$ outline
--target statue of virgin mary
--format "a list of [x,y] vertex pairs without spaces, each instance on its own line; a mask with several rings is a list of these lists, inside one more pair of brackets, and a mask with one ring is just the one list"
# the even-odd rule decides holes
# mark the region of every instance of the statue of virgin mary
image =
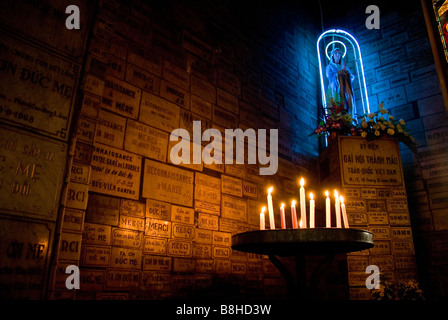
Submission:
[[330,58],[330,62],[326,68],[326,76],[329,82],[328,89],[332,95],[335,91],[340,95],[344,102],[345,111],[352,116],[352,120],[356,122],[356,118],[355,113],[356,112],[355,99],[353,89],[353,85],[355,77],[346,64],[342,59],[341,51],[338,47],[332,50]]

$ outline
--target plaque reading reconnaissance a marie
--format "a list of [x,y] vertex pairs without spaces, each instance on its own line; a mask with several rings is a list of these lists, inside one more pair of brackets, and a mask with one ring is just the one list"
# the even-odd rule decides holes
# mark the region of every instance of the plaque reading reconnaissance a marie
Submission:
[[30,128],[42,134],[66,141],[68,137],[69,128],[73,112],[74,94],[78,82],[80,66],[70,61],[49,53],[1,32],[0,37],[0,118],[24,127]]
[[16,215],[27,216],[48,220],[55,220],[58,207],[60,191],[65,167],[66,143],[34,135],[19,132],[6,127],[0,127],[0,210]]
[[163,164],[147,159],[145,159],[142,196],[145,198],[150,198],[163,201],[168,201],[172,203],[191,207],[193,204],[193,183],[194,181],[193,172],[185,170],[172,166]]

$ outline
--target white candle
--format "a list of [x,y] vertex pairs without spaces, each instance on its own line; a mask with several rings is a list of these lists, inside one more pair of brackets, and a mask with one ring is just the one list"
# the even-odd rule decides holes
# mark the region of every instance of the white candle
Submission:
[[336,222],[336,226],[337,228],[341,228],[342,227],[341,222],[341,213],[340,209],[341,209],[339,196],[337,190],[334,191],[335,201],[335,206]]
[[285,206],[284,203],[282,203],[280,208],[281,222],[281,227],[282,229],[286,229],[285,211],[284,206]]
[[331,228],[331,210],[330,206],[331,206],[330,202],[329,193],[328,191],[325,191],[326,199],[326,226],[327,228]]
[[297,221],[296,206],[295,207],[296,201],[294,200],[293,199],[291,207],[291,211],[292,225],[294,229],[297,229],[298,227]]
[[301,223],[300,227],[303,228],[307,228],[306,206],[305,192],[304,185],[305,182],[303,178],[301,178],[300,183],[300,197],[301,219]]
[[275,224],[274,215],[272,198],[271,193],[273,191],[273,187],[270,187],[268,190],[267,203],[268,201],[268,209],[270,225],[270,229],[275,229]]
[[265,230],[265,215],[264,213],[266,209],[266,207],[262,207],[260,215],[260,230]]
[[315,202],[313,198],[313,193],[310,193],[310,228],[314,228],[315,226]]
[[349,228],[348,218],[346,210],[346,207],[344,202],[344,198],[341,194],[340,199],[341,207],[342,211],[342,215],[345,229],[346,228]]

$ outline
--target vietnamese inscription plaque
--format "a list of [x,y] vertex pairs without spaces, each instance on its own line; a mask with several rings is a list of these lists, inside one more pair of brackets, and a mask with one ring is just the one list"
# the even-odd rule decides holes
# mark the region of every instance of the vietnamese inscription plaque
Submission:
[[401,166],[401,162],[397,142],[394,140],[385,139],[373,141],[367,141],[362,138],[358,139],[351,137],[348,139],[342,136],[339,141],[340,143],[340,159],[342,175],[342,180],[343,186],[357,185],[374,186],[401,186],[403,183],[403,176]]
[[82,237],[82,242],[84,243],[100,245],[110,245],[111,233],[111,226],[108,226],[100,224],[89,223],[85,223],[83,232]]
[[45,273],[48,260],[48,249],[51,243],[51,235],[53,231],[50,226],[44,223],[36,223],[6,219],[0,219],[0,250],[1,254],[0,259],[0,298],[5,299],[42,299],[44,285]]
[[148,218],[152,218],[164,220],[168,220],[170,219],[171,211],[171,204],[163,202],[150,199],[146,199],[146,217]]
[[92,164],[91,182],[90,191],[137,200],[139,197],[141,162],[141,156],[136,155],[125,151],[99,144],[94,145],[91,166]]
[[112,236],[111,241],[113,246],[127,247],[128,248],[135,249],[139,249],[142,247],[143,239],[143,233],[141,232],[131,230],[116,228],[112,228]]
[[50,54],[29,44],[2,33],[0,37],[0,118],[18,125],[36,130],[42,134],[66,141],[68,137],[73,110],[74,92],[78,81],[80,66],[69,61]]
[[0,208],[10,214],[31,216],[53,221],[56,217],[64,167],[65,167],[66,147],[65,143],[59,142],[45,138],[23,133],[0,126]]
[[120,209],[120,214],[138,217],[140,218],[144,218],[145,216],[145,204],[135,201],[124,199],[121,200]]
[[137,269],[141,268],[142,254],[141,250],[130,249],[117,247],[111,247],[111,267],[124,268],[130,268]]

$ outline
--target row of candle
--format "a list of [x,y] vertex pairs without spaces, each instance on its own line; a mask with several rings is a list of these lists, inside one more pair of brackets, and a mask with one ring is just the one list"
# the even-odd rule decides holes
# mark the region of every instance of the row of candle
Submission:
[[[349,226],[346,209],[343,196],[338,194],[337,190],[334,191],[335,202],[336,228],[342,228],[341,216],[342,214],[342,220],[345,228],[349,228]],[[305,182],[303,178],[300,181],[300,189],[299,193],[300,199],[300,228],[308,228],[306,209],[305,190],[304,186]],[[268,194],[267,198],[270,229],[275,229],[275,224],[273,204],[272,197],[273,187],[268,188]],[[313,193],[310,193],[309,218],[310,216],[309,228],[315,228],[315,202]],[[325,191],[326,199],[326,227],[331,229],[331,201],[329,195],[329,191]],[[296,201],[293,199],[291,206],[291,211],[292,227],[295,229],[299,228],[296,207]],[[285,205],[283,202],[280,207],[281,228],[286,230]],[[266,207],[263,207],[260,214],[260,230],[265,230],[265,215]]]

